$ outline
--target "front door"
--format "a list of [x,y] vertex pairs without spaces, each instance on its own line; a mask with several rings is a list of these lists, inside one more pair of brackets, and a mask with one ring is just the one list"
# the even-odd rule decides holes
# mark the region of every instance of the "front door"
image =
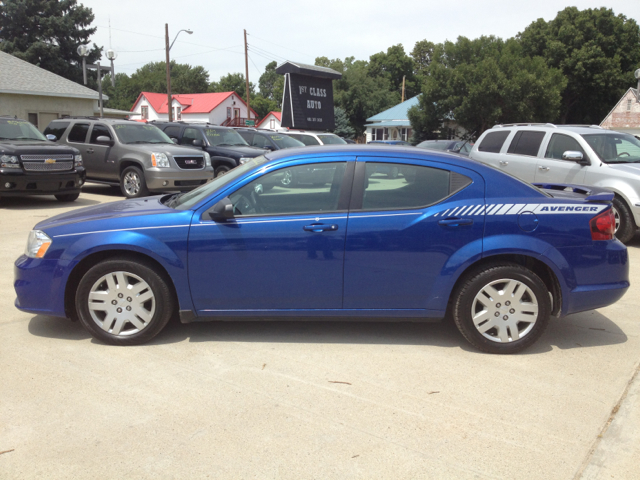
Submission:
[[86,161],[92,166],[93,174],[92,176],[97,179],[110,180],[117,180],[117,168],[115,168],[115,156],[110,154],[113,146],[107,144],[98,142],[97,138],[103,136],[113,140],[113,136],[108,127],[103,124],[96,123],[93,126],[90,133],[89,143],[86,148]]
[[424,311],[443,309],[447,300],[439,291],[440,283],[457,268],[456,254],[465,248],[463,258],[480,257],[482,251],[484,188],[484,181],[479,175],[466,169],[439,164],[397,163],[390,159],[358,158],[349,216],[345,253],[344,286],[344,309],[396,309]]
[[[306,163],[302,165],[282,167],[257,176],[228,195],[234,209],[234,218],[226,221],[213,222],[205,211],[192,225],[189,241],[189,276],[192,296],[198,315],[213,315],[226,311],[263,312],[302,309],[338,309],[342,308],[344,247],[346,234],[348,191],[351,182],[345,179],[346,166],[355,162],[337,161],[334,156],[331,162]],[[288,175],[305,180],[295,184],[281,180]]]
[[550,138],[549,142],[546,148],[544,158],[538,158],[535,179],[535,183],[554,183],[577,184],[583,184],[585,179],[586,167],[574,161],[561,159],[565,151],[578,151],[583,154],[583,158],[587,158],[585,152],[578,142],[573,138],[565,134],[554,133]]

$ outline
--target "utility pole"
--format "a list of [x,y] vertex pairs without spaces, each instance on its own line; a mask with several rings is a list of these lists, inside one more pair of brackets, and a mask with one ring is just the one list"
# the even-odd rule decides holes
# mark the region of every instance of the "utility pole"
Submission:
[[247,119],[250,120],[251,113],[250,104],[249,76],[248,69],[248,56],[247,37],[246,28],[244,31],[245,56],[246,83],[246,94],[247,102],[246,100],[247,108]]
[[169,37],[168,24],[165,24],[165,29],[166,67],[167,92],[168,108],[168,121],[171,122],[173,121],[172,114],[172,99],[171,95],[170,72],[170,61],[169,50],[170,52]]
[[405,102],[404,101],[405,95],[405,83],[406,75],[403,76],[402,90],[401,103]]

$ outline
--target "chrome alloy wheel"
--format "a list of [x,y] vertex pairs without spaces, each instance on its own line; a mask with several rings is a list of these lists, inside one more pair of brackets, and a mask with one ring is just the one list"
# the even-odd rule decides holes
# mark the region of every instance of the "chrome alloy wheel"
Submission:
[[490,340],[499,343],[508,343],[521,339],[531,332],[538,318],[538,301],[532,290],[525,284],[519,281],[511,279],[500,279],[491,282],[482,288],[473,300],[471,313],[474,326],[481,335]]
[[614,207],[616,206],[612,206],[613,214],[614,212],[615,223],[615,227],[614,234],[617,233],[620,226],[620,215],[619,211]]
[[134,196],[138,194],[141,188],[141,180],[138,174],[134,171],[130,171],[125,174],[123,181],[123,185],[126,192],[130,196]]
[[105,331],[115,336],[128,336],[139,332],[146,328],[154,316],[156,305],[155,296],[148,283],[138,276],[128,272],[119,271],[106,274],[96,281],[91,288],[88,300],[88,306],[91,317],[96,324]]

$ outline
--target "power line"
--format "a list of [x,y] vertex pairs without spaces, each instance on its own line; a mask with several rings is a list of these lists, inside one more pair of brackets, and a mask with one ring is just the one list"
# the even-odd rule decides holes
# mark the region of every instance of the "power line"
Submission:
[[303,53],[289,48],[281,45],[276,44],[267,40],[257,37],[248,33],[246,34],[249,35],[250,35],[259,40],[261,40],[265,42],[270,43],[281,48],[282,48],[301,54],[306,56],[307,57],[312,58],[312,56],[307,53]]
[[249,59],[252,63],[256,69],[259,75],[261,73],[259,69],[251,57],[252,56],[248,56]]
[[254,51],[258,51],[264,53],[262,54],[267,54],[272,56],[275,57],[280,58],[286,61],[287,60],[289,60],[286,58],[265,50],[256,46],[252,44],[248,44],[253,48]]
[[254,50],[252,50],[252,52],[259,56],[260,56],[270,61],[274,61],[278,62],[278,59],[271,56],[269,56],[265,55],[258,51]]

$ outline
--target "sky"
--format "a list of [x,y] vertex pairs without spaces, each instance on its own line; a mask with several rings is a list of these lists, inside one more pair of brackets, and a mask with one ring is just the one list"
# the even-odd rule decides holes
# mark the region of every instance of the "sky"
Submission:
[[605,7],[640,23],[640,0],[534,0],[478,0],[436,1],[432,0],[396,2],[385,0],[322,0],[318,1],[264,0],[225,1],[209,0],[77,0],[81,4],[92,9],[95,16],[93,24],[97,29],[91,40],[106,51],[110,46],[118,55],[115,64],[116,72],[131,74],[148,62],[165,60],[165,22],[169,25],[170,43],[181,29],[191,29],[194,34],[180,33],[170,52],[172,60],[196,66],[201,64],[209,73],[212,82],[229,73],[245,72],[243,29],[247,29],[249,49],[249,79],[256,84],[266,65],[273,60],[279,63],[288,60],[312,64],[318,56],[343,59],[350,56],[363,60],[394,45],[402,44],[408,54],[417,42],[424,39],[437,43],[463,36],[473,39],[483,35],[492,35],[503,38],[513,37],[538,18],[553,20],[559,11],[571,5],[581,9]]

